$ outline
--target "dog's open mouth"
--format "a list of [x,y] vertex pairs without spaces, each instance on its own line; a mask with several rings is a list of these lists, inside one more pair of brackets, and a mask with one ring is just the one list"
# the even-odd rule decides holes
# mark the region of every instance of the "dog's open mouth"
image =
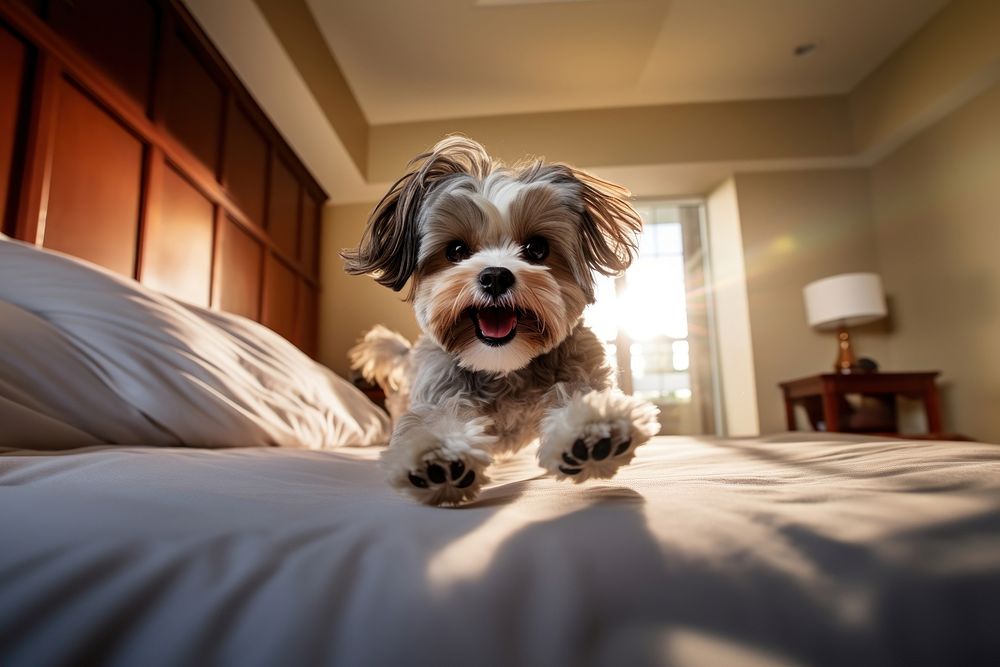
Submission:
[[470,309],[470,314],[474,323],[477,337],[486,344],[492,346],[501,346],[515,338],[518,318],[517,313],[514,309],[506,307],[484,307]]

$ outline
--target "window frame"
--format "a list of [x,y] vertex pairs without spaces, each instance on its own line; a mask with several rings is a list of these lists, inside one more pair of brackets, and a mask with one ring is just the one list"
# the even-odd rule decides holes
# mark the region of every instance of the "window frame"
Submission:
[[[692,394],[688,409],[694,410],[702,434],[714,434],[719,432],[719,420],[717,415],[718,377],[709,274],[707,244],[705,204],[704,200],[686,199],[642,198],[633,201],[638,210],[647,209],[649,214],[643,217],[643,227],[661,224],[647,219],[655,220],[657,207],[676,208],[681,229],[682,255],[684,265],[685,299],[687,323],[687,337],[670,340],[687,340],[689,352],[688,374]],[[622,327],[618,327],[615,340],[601,340],[601,344],[615,344],[616,376],[619,388],[626,394],[634,394],[631,346],[635,342]],[[625,273],[614,279],[616,298],[621,298],[626,288]]]

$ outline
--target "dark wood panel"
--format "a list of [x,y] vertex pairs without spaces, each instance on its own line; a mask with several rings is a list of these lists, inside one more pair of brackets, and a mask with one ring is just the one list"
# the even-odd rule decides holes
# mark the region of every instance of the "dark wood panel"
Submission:
[[31,80],[30,109],[25,140],[25,147],[15,221],[15,234],[18,239],[35,244],[40,244],[51,173],[52,153],[50,149],[54,140],[58,107],[58,94],[62,84],[62,72],[55,58],[43,52],[36,54]]
[[164,163],[159,170],[162,175],[158,213],[148,217],[143,231],[141,273],[141,281],[152,288],[179,299],[200,306],[209,306],[211,281],[214,205],[171,166]]
[[[101,263],[127,275],[138,275],[145,284],[185,300],[260,319],[310,353],[315,354],[319,210],[327,198],[178,0],[46,0],[35,14],[22,2],[0,1],[0,31],[11,25],[24,46],[14,57],[0,49],[0,92],[5,83],[17,103],[0,109],[16,119],[13,134],[0,123],[0,156],[10,154],[10,136],[16,137],[14,177],[16,196],[6,196],[16,236]],[[117,41],[102,44],[101,34]],[[31,77],[11,84],[18,74]]]
[[278,249],[290,257],[298,257],[298,232],[300,193],[299,183],[292,171],[285,163],[283,159],[275,155],[272,159],[268,213],[267,230]]
[[166,0],[171,9],[170,14],[176,24],[188,30],[192,43],[199,44],[207,66],[214,66],[213,70],[231,95],[251,114],[258,128],[262,129],[269,143],[282,152],[299,181],[307,184],[308,189],[321,201],[325,201],[327,196],[324,190],[283,139],[281,133],[276,129],[232,70],[198,25],[181,0]]
[[43,7],[43,0],[17,0],[22,4],[36,14],[41,15]]
[[47,5],[47,20],[56,31],[72,43],[102,69],[117,83],[145,110],[149,106],[156,39],[158,32],[158,10],[146,0],[51,0]]
[[254,222],[263,228],[267,172],[268,147],[266,140],[242,108],[237,103],[231,103],[227,116],[224,163],[223,168],[223,183],[230,195],[238,204],[243,212]]
[[222,310],[247,317],[255,320],[259,318],[261,279],[263,248],[261,244],[228,216],[223,216],[220,222],[218,234],[216,262],[212,306]]
[[295,340],[296,324],[296,291],[298,279],[292,269],[269,253],[265,262],[264,291],[261,318],[262,323],[289,340]]
[[27,53],[25,45],[0,25],[0,106],[0,231],[12,233],[15,203],[13,195],[12,173],[15,151],[18,141],[18,122]]
[[316,290],[306,282],[301,280],[298,285],[295,335],[293,341],[302,351],[314,358],[317,356],[318,328],[318,302]]
[[176,31],[169,31],[164,48],[161,85],[156,97],[157,117],[173,135],[185,145],[189,151],[215,174],[217,174],[225,95],[222,87],[199,58],[189,41]]
[[124,275],[132,276],[134,271],[141,184],[143,145],[139,140],[72,84],[62,79],[59,84],[58,106],[52,151],[51,176],[43,240],[44,247],[69,253],[97,263]]
[[321,207],[311,195],[303,191],[302,202],[302,218],[300,240],[299,257],[308,276],[313,277],[317,274],[317,269],[320,239],[319,232],[321,226],[320,213]]

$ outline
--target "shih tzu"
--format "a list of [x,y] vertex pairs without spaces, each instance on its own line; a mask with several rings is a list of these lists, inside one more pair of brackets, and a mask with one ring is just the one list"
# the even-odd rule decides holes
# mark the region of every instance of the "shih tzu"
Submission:
[[372,274],[378,282],[398,292],[410,281],[408,297],[424,335],[414,345],[379,325],[351,350],[351,365],[384,388],[394,427],[383,461],[390,484],[427,504],[458,503],[474,499],[487,479],[486,470],[494,457],[515,451],[537,440],[539,465],[560,479],[610,478],[634,457],[635,449],[660,430],[655,406],[617,391],[601,342],[582,322],[583,307],[594,301],[594,271],[609,275],[624,271],[634,258],[642,219],[627,201],[627,190],[565,165],[534,161],[507,167],[491,159],[482,146],[464,137],[450,136],[411,162],[411,170],[393,185],[373,212],[358,248],[341,252],[351,274]]

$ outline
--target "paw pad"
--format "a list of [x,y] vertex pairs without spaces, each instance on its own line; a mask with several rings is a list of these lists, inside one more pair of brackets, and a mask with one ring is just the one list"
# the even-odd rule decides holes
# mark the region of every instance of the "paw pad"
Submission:
[[422,471],[413,471],[408,474],[408,480],[415,487],[422,489],[428,489],[432,484],[436,486],[446,483],[460,489],[464,489],[470,486],[475,482],[476,474],[475,470],[466,470],[465,464],[460,460],[448,462],[428,462]]
[[626,438],[614,446],[611,437],[604,437],[589,445],[584,439],[577,439],[573,444],[569,453],[562,453],[561,458],[566,465],[559,465],[559,470],[566,475],[578,475],[583,469],[583,465],[588,461],[602,461],[611,456],[617,457],[627,452],[631,444],[631,438]]

